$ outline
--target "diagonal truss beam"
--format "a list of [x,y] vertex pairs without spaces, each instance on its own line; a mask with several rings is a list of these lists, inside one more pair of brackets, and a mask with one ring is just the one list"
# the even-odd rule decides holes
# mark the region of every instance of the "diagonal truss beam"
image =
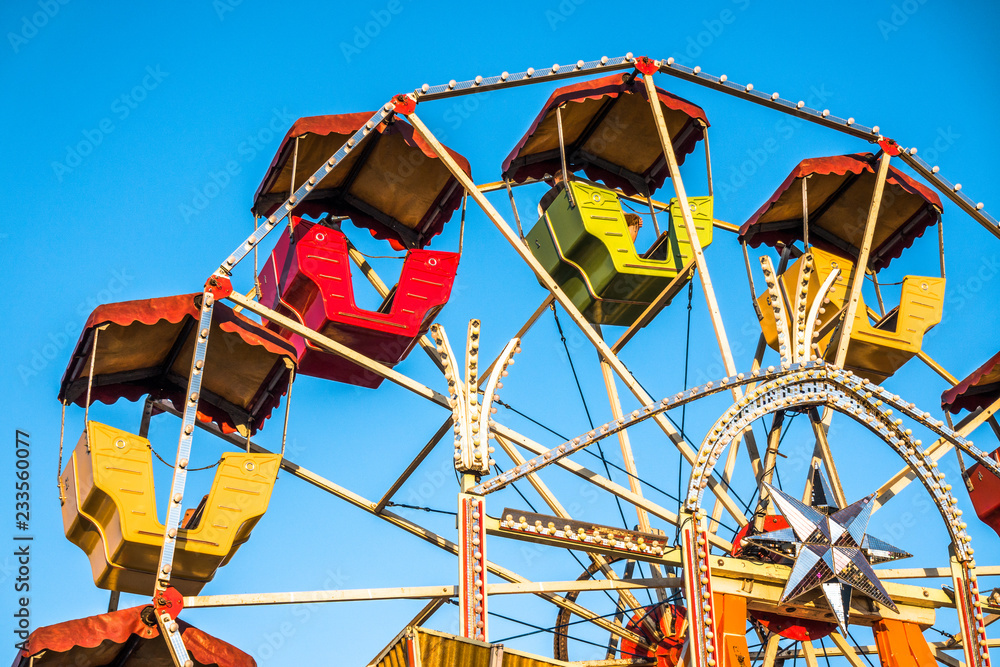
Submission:
[[[875,499],[876,509],[898,494],[916,479],[916,475],[908,467],[896,473],[877,490]],[[968,415],[957,423],[953,433],[963,439],[1000,410],[1000,399],[983,409]],[[926,449],[928,456],[934,461],[938,461],[954,447],[954,443],[948,438],[940,437]]]
[[[284,458],[281,464],[282,469],[322,490],[335,496],[417,537],[454,555],[459,555],[459,548],[457,544],[395,513],[385,510],[378,514],[375,513],[376,503]],[[561,608],[567,609],[572,613],[616,635],[645,645],[645,641],[641,636],[614,623],[554,592],[540,591],[535,594]],[[509,582],[529,585],[533,584],[526,578],[497,564],[487,561],[488,571]],[[267,449],[253,443],[250,450],[262,453],[270,453]]]
[[[421,137],[427,142],[438,158],[442,161],[527,264],[542,283],[570,316],[591,343],[640,402],[646,404],[653,402],[651,396],[640,386],[631,373],[611,350],[594,328],[582,315],[558,284],[554,281],[506,222],[494,206],[476,186],[434,135],[415,113],[409,113],[408,118]],[[664,415],[657,415],[654,419],[688,461],[693,462],[697,454]],[[717,478],[713,477],[709,482],[713,492],[720,498],[731,515],[741,526],[747,523],[741,508],[722,487]]]
[[234,291],[227,295],[228,299],[248,310],[277,324],[299,335],[327,351],[351,361],[361,367],[441,406],[450,409],[447,397],[436,391],[370,358],[355,351],[343,344],[306,327],[298,322],[275,311]]
[[[557,459],[555,464],[602,489],[624,500],[673,525],[677,525],[679,520],[677,514],[646,498],[635,494],[630,490],[617,484],[577,463],[568,457]],[[543,455],[549,450],[528,438],[501,425],[497,425],[493,428],[499,436],[516,443],[537,455]],[[712,544],[727,552],[731,552],[733,547],[731,542],[713,534],[709,538]]]

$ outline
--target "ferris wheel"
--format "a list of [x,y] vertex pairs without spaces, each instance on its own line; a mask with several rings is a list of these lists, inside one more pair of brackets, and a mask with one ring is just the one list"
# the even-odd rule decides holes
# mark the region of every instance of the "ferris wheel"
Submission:
[[[66,537],[89,557],[95,586],[112,592],[109,613],[36,630],[21,647],[17,665],[94,664],[253,665],[251,656],[182,622],[183,609],[361,600],[427,600],[426,606],[370,664],[382,666],[625,665],[720,667],[835,664],[911,666],[936,664],[990,667],[988,625],[1000,617],[1000,593],[979,582],[1000,575],[1000,566],[978,560],[967,522],[982,520],[1000,534],[1000,457],[968,439],[984,423],[1000,437],[1000,353],[961,382],[925,352],[922,339],[945,315],[944,195],[956,225],[965,214],[1000,238],[998,221],[909,149],[869,127],[674,62],[630,55],[420,88],[394,97],[376,112],[301,118],[290,128],[253,198],[254,232],[210,275],[201,292],[100,306],[90,315],[63,378],[58,399],[83,409],[83,436],[60,463],[59,489]],[[240,568],[239,550],[293,475],[400,530],[457,556],[457,577],[440,585],[354,590],[201,594],[220,567]],[[387,380],[442,408],[442,424],[381,498],[373,501],[285,457],[285,451],[267,451],[252,439],[277,409],[288,427],[293,380],[301,374],[376,391]],[[869,152],[804,158],[741,226],[715,219],[708,116],[701,107],[658,86],[673,77],[865,141]],[[500,398],[530,329],[550,310],[596,349],[613,420],[547,446],[504,423],[513,407]],[[458,283],[468,200],[483,210],[547,294],[495,357],[481,358],[481,323],[474,312],[464,332],[434,323]],[[500,167],[501,181],[477,185],[469,161],[440,142],[417,113],[421,103],[567,79],[549,96]],[[656,317],[699,285],[725,374],[663,397],[651,395],[619,355]],[[456,469],[456,535],[442,535],[388,508],[414,471],[432,456],[446,456]],[[879,533],[870,518],[914,482],[942,528],[935,564],[897,568],[912,547]],[[553,636],[552,656],[533,655],[490,632],[495,598],[524,595],[545,600],[548,617],[508,619]],[[550,553],[570,551],[576,565],[559,580],[532,580],[488,554],[487,546],[508,540],[530,543]],[[740,366],[725,328],[717,290],[748,290],[760,326],[753,358]],[[551,482],[553,472],[579,477],[620,510],[621,524],[597,523],[571,513]],[[164,412],[181,421],[169,498],[156,500],[149,420]],[[657,433],[661,454],[690,472],[671,499],[638,465],[632,439],[638,428]],[[939,406],[917,405],[881,386],[906,364],[924,364],[949,384]],[[885,303],[879,273],[925,237],[937,236],[939,262],[899,282],[899,304]],[[191,450],[212,435],[226,442],[209,494],[184,512]],[[405,254],[398,282],[390,287],[350,238],[365,233]],[[138,432],[90,420],[92,406],[122,399],[146,401]],[[741,244],[747,284],[713,283],[711,247]],[[865,496],[849,496],[844,480],[875,475],[862,452],[878,448],[900,459]],[[441,374],[419,381],[396,369],[410,354],[428,354]],[[449,601],[460,609],[458,634],[424,628]],[[681,168],[687,157],[703,149],[705,170],[689,196]],[[517,209],[514,188],[547,185],[536,212]],[[457,249],[427,247],[457,213],[461,230]],[[358,305],[361,274],[383,301],[373,310]],[[254,284],[233,285],[234,267],[253,255]],[[804,465],[790,465],[788,434],[809,444]],[[601,443],[617,443],[622,462],[615,482]],[[122,591],[151,596],[149,605],[117,610]],[[687,408],[714,418],[695,426],[676,419]],[[273,232],[277,243],[259,266],[256,249]],[[489,193],[507,194],[511,214],[500,213]],[[832,438],[833,422],[851,425],[851,439]],[[533,506],[519,489],[530,486],[545,506]],[[960,476],[943,473],[945,457],[958,461]],[[957,507],[966,492],[978,518]],[[583,454],[593,455],[604,468],[587,468]]]

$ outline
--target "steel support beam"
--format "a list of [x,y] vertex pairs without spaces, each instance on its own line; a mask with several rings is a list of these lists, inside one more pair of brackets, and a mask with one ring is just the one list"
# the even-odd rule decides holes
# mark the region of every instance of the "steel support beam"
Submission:
[[[460,552],[457,544],[395,513],[385,510],[378,514],[374,511],[377,504],[315,473],[300,466],[285,458],[280,465],[282,469],[324,491],[341,499],[358,508],[439,548],[457,556]],[[538,592],[537,594],[551,603],[601,627],[605,630],[645,645],[645,640],[640,636],[553,592]],[[510,570],[487,560],[488,571],[509,582],[531,584],[529,580]],[[252,443],[251,450],[256,452],[267,453],[270,451]]]
[[[602,489],[624,500],[673,525],[677,525],[679,520],[677,514],[641,496],[636,495],[626,488],[613,482],[566,457],[556,460],[555,464]],[[498,435],[519,445],[537,455],[542,455],[549,450],[538,443],[501,425],[497,425],[494,429]],[[732,543],[713,534],[709,537],[712,544],[727,552],[732,552]]]
[[[424,139],[453,175],[458,180],[538,278],[575,322],[582,332],[614,369],[616,373],[642,404],[649,404],[653,400],[645,391],[606,344],[591,324],[586,320],[561,288],[549,275],[506,222],[494,206],[486,198],[433,134],[414,112],[407,116],[420,136]],[[663,415],[657,415],[654,419],[689,462],[695,461],[696,453]],[[740,507],[719,484],[714,477],[709,483],[712,490],[723,502],[734,519],[741,525],[746,525],[746,520]]]
[[305,326],[234,291],[226,297],[238,305],[287,329],[331,353],[351,361],[361,367],[443,407],[450,409],[447,397],[432,389],[348,347]]
[[[260,606],[333,602],[350,602],[374,600],[413,599],[445,600],[458,597],[458,585],[432,585],[430,586],[374,588],[316,591],[190,596],[184,598],[184,608],[216,608],[236,606]],[[602,580],[590,579],[542,582],[489,583],[486,587],[489,595],[506,595],[598,591],[621,591],[646,589],[661,583],[660,579]],[[667,584],[679,585],[680,579],[665,579]]]

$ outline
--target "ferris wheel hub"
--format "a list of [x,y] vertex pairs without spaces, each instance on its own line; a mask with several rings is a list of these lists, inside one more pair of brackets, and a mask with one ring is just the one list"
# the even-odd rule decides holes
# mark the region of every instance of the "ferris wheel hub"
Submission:
[[[644,648],[629,639],[623,639],[619,651],[622,659],[635,659],[642,658],[655,659],[657,667],[673,667],[679,663],[687,633],[687,615],[684,607],[670,604],[661,604],[646,607],[637,611],[628,622],[626,628],[646,638],[650,648]],[[657,631],[654,636],[645,622],[651,620]]]

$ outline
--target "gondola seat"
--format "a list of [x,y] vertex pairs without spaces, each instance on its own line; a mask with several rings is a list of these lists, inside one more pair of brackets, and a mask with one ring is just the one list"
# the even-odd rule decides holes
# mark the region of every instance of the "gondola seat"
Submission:
[[[152,595],[165,528],[157,517],[151,451],[148,439],[91,420],[87,425],[61,477],[65,497],[62,509],[65,535],[89,556],[95,583],[99,588]],[[266,511],[280,464],[280,454],[223,453],[210,491],[203,503],[197,523],[188,522],[179,530],[170,583],[184,595],[195,595],[249,538],[251,531]]]
[[[893,374],[920,351],[924,334],[941,321],[943,310],[945,278],[906,275],[902,283],[900,305],[875,321],[870,321],[870,312],[862,296],[856,311],[844,367],[872,381],[880,383]],[[855,265],[850,260],[814,247],[811,251],[814,269],[810,275],[806,304],[806,313],[810,309],[821,285],[835,268],[841,270],[828,295],[830,302],[820,316],[816,331],[820,332],[819,347],[827,361],[834,360],[836,350],[832,343],[836,320],[846,305],[848,282]],[[757,299],[764,317],[761,324],[768,346],[777,349],[774,311],[766,291]],[[790,265],[781,276],[780,284],[789,304],[793,302],[805,256]]]
[[[631,239],[618,196],[613,191],[578,181],[570,181],[573,204],[565,187],[554,197],[526,238],[531,252],[591,323],[628,326],[635,322],[646,308],[693,259],[693,253],[677,200],[671,200],[669,229],[661,234],[648,251],[640,255]],[[703,248],[712,242],[713,206],[711,197],[688,198],[700,242]]]
[[[407,252],[398,283],[375,312],[359,308],[355,301],[347,239],[340,230],[293,218],[292,234],[283,234],[259,276],[260,303],[390,368],[404,359],[448,301],[459,264],[459,254],[453,252],[412,249]],[[383,379],[347,359],[322,350],[273,322],[264,323],[289,340],[298,352],[299,373],[371,388],[379,387]]]

